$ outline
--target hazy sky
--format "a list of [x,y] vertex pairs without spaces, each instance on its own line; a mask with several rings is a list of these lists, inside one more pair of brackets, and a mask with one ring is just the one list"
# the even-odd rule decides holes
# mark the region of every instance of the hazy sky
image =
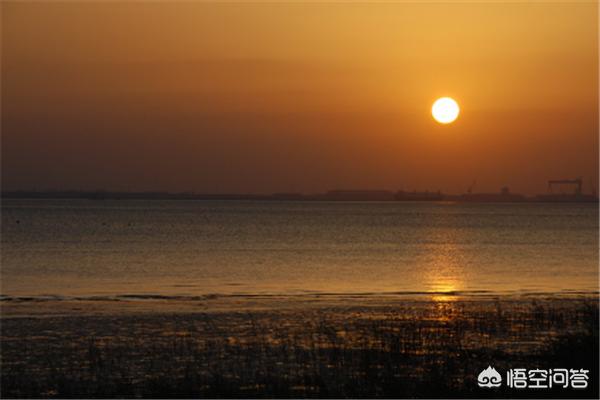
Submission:
[[[545,192],[547,179],[583,177],[587,189],[598,181],[598,10],[596,2],[456,2],[325,3],[103,2],[2,2],[2,189],[86,189],[227,192],[321,191],[334,188],[440,189],[447,192],[463,192],[476,179],[476,191],[496,191],[505,184],[518,193]],[[430,116],[431,103],[440,96],[453,96],[461,106],[461,116],[451,125],[438,125]]]

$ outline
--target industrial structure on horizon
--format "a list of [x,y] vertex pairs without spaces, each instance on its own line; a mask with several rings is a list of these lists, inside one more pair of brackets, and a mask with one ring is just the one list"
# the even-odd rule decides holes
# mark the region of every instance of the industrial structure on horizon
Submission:
[[[509,187],[503,187],[499,192],[491,193],[481,193],[473,192],[474,182],[470,186],[466,193],[457,195],[445,194],[440,191],[427,191],[421,192],[400,190],[395,192],[387,190],[332,190],[325,193],[315,194],[289,193],[257,194],[207,194],[186,192],[182,193],[158,192],[114,192],[101,190],[95,191],[58,190],[48,191],[5,191],[1,193],[1,198],[51,198],[55,199],[64,198],[75,198],[96,200],[113,199],[160,199],[203,200],[263,200],[286,201],[446,201],[469,202],[599,202],[598,196],[593,188],[590,194],[583,193],[583,182],[581,177],[574,179],[548,180],[548,193],[529,196],[510,192]],[[563,189],[569,186],[573,189],[566,191],[557,189]]]

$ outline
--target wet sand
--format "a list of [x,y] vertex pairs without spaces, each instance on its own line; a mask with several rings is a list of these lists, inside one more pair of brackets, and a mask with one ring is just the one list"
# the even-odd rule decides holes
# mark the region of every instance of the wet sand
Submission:
[[[367,296],[350,298],[256,298],[184,300],[55,301],[2,300],[2,397],[443,397],[598,397],[598,296],[482,296],[477,298],[438,294],[412,297]],[[502,372],[512,368],[590,368],[589,388],[582,390],[556,388],[543,390],[499,388],[483,389],[476,386],[477,374],[490,364]]]

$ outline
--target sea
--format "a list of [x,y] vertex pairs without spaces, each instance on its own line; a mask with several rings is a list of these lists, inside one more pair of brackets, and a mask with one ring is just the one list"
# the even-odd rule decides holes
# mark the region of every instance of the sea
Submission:
[[439,294],[448,296],[531,295],[598,295],[598,204],[570,203],[347,202],[128,200],[31,200],[6,199],[1,202],[1,299],[194,299],[206,297],[299,296],[307,297],[388,295],[403,296]]

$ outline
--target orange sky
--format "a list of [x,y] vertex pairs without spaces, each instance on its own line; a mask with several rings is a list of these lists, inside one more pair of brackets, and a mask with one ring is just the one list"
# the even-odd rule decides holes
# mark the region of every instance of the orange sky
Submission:
[[[486,2],[280,3],[132,2],[2,3],[2,189],[68,189],[151,190],[260,193],[282,191],[316,192],[334,188],[440,189],[449,193],[463,192],[476,179],[476,191],[498,191],[503,184],[523,193],[545,192],[547,179],[583,177],[587,191],[598,181],[598,7],[596,2]],[[439,96],[453,96],[462,108],[457,122],[443,126],[431,120],[430,105]]]

